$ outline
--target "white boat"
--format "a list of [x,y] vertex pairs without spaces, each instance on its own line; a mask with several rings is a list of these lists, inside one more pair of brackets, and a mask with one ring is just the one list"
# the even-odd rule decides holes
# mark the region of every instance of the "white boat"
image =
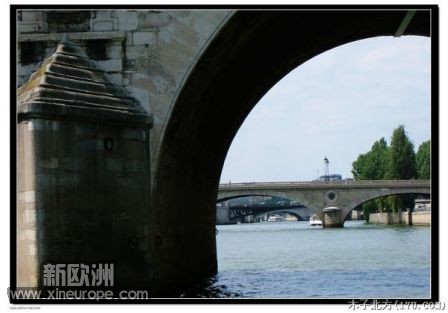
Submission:
[[272,215],[270,215],[267,221],[270,222],[274,222],[283,221],[283,217],[276,214]]
[[322,226],[322,221],[318,218],[319,217],[315,214],[311,216],[309,222],[310,226]]

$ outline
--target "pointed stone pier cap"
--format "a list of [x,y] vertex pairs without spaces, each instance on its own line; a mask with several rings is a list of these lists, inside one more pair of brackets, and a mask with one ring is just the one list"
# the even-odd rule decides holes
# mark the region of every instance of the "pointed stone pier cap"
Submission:
[[97,67],[96,63],[88,57],[84,50],[69,40],[67,34],[64,34],[55,51],[52,55],[45,59],[39,69],[31,75],[28,81],[17,90],[17,108],[19,120],[32,117],[57,116],[61,118],[70,117],[92,120],[100,119],[109,121],[151,126],[152,119],[137,100],[123,87],[114,85],[108,78],[106,73]]

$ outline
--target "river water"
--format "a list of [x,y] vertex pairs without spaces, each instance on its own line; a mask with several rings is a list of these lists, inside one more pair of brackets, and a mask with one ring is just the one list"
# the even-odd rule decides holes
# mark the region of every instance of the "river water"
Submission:
[[424,298],[430,297],[430,227],[393,226],[366,224],[362,221],[347,221],[341,229],[325,229],[309,226],[308,222],[267,222],[261,223],[218,226],[217,243],[219,271],[217,275],[188,295],[192,297],[235,297],[268,298]]

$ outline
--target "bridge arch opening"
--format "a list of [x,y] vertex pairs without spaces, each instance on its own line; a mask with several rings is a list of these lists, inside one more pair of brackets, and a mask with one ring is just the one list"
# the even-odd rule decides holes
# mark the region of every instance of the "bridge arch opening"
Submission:
[[[379,36],[394,36],[407,13],[403,10],[385,11],[319,11],[238,11],[225,23],[198,59],[176,99],[158,151],[153,183],[152,212],[155,227],[162,238],[177,234],[182,239],[169,245],[155,244],[154,251],[163,261],[169,259],[169,263],[154,263],[154,273],[159,270],[186,283],[216,272],[215,206],[220,176],[227,152],[236,133],[251,110],[266,92],[288,73],[302,63],[327,50],[357,40]],[[404,35],[430,36],[430,11],[417,11],[411,22],[404,31]],[[176,269],[175,263],[185,265]],[[162,286],[166,277],[159,279]]]
[[293,216],[296,220],[297,221],[304,221],[307,219],[301,216],[301,215],[291,211],[285,210],[279,210],[277,211],[270,212],[266,214],[268,218],[268,222],[269,221],[269,217],[273,215],[280,214],[287,214]]
[[308,220],[313,213],[313,211],[296,201],[291,200],[286,197],[282,196],[266,194],[252,194],[247,194],[218,197],[216,211],[216,225],[232,224],[240,222],[249,222],[260,221],[260,219],[270,214],[282,214],[287,213],[292,215],[299,221]]
[[[417,197],[421,196],[426,197],[430,197],[430,193],[426,193],[404,192],[386,192],[382,194],[384,195],[378,196],[378,195],[370,197],[367,197],[354,202],[349,208],[344,211],[344,213],[343,224],[347,220],[352,211],[359,208],[364,204],[378,199],[386,198],[390,196],[403,195],[411,195]],[[409,209],[413,210],[413,207]],[[376,212],[372,212],[370,213],[374,213]]]

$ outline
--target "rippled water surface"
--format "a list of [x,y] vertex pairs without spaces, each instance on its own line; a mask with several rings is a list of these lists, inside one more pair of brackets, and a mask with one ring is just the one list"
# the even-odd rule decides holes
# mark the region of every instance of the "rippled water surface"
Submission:
[[218,226],[217,242],[219,269],[218,275],[186,296],[214,297],[301,298],[426,298],[430,296],[430,227],[389,226],[365,224],[361,221],[347,221],[342,229],[325,229],[309,226],[307,222],[288,222],[229,225]]

